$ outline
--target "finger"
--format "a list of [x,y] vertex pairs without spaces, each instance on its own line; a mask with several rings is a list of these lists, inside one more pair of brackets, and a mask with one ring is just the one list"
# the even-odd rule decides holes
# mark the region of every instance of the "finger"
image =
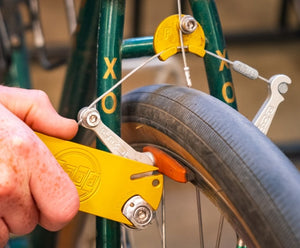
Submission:
[[[36,156],[38,158],[32,175],[30,185],[33,196],[40,211],[40,225],[51,231],[59,230],[75,216],[79,208],[79,197],[75,186],[67,174],[63,170],[52,155],[50,153],[43,143],[40,143]],[[43,163],[38,162],[43,160]]]
[[7,226],[2,218],[0,218],[0,247],[5,247],[6,243],[8,242],[9,236],[9,232]]
[[[7,136],[4,143],[6,145],[1,147],[0,154],[1,159],[0,162],[0,215],[4,220],[10,232],[20,235],[26,234],[32,231],[38,222],[38,212],[36,208],[30,192],[28,174],[26,159],[26,155],[30,155],[28,149],[24,149],[24,144],[22,144],[22,137],[15,133]],[[1,111],[1,117],[5,117],[5,112]],[[27,128],[21,121],[14,117],[19,122]],[[13,123],[9,120],[11,126],[13,129]],[[19,130],[22,128],[19,125]],[[5,110],[10,114],[9,111]]]
[[25,235],[33,231],[37,224],[39,220],[39,216],[38,211],[30,195],[25,196],[18,195],[20,194],[15,194],[14,196],[2,201],[6,202],[1,207],[3,210],[3,217],[10,232],[17,235]]
[[0,91],[1,97],[0,102],[7,108],[22,120],[29,126],[36,131],[60,138],[66,139],[70,139],[74,137],[78,129],[78,126],[75,120],[68,119],[61,116],[56,112],[51,103],[47,95],[43,91],[37,90],[24,90],[24,89],[0,86]]

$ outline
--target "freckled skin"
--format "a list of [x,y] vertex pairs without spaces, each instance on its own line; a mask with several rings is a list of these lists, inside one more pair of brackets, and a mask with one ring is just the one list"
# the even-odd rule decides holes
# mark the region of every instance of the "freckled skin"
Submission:
[[43,133],[61,138],[68,139],[72,138],[77,132],[77,126],[76,122],[62,117],[56,113],[47,97],[43,92],[32,90],[25,90],[0,86],[0,205],[0,247],[3,247],[7,241],[10,233],[21,235],[31,232],[37,224],[39,224],[50,231],[54,231],[61,228],[74,217],[78,210],[79,206],[78,194],[74,185],[44,144],[37,137],[32,130],[38,131]]

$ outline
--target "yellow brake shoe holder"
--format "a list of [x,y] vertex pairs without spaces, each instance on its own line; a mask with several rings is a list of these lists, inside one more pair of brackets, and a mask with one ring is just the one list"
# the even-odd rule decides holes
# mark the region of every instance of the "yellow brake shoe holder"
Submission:
[[[180,51],[180,45],[181,47],[179,31],[180,29],[179,16],[177,15],[172,15],[163,20],[158,26],[154,35],[154,39],[153,43],[155,52],[157,54],[161,52],[163,53],[158,57],[164,61],[173,55]],[[195,31],[189,34],[183,34],[183,43],[187,50],[192,53],[196,54],[202,57],[206,54],[204,49],[205,45],[205,35],[201,26],[197,21],[197,27]]]
[[[160,174],[153,175],[151,172],[157,171],[156,167],[148,165],[121,157],[116,155],[79,144],[36,133],[38,136],[47,146],[62,167],[68,174],[78,190],[80,201],[80,211],[86,212],[95,215],[123,223],[132,226],[132,224],[122,213],[122,207],[131,197],[139,195],[155,210],[157,209],[162,195],[163,183],[163,176]],[[145,176],[135,177],[139,174],[143,174]]]

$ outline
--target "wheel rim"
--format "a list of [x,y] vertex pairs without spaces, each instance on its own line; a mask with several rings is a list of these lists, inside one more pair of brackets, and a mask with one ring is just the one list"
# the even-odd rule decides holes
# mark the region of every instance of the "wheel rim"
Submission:
[[[185,150],[184,148],[167,136],[156,129],[146,125],[139,123],[129,122],[131,123],[122,123],[122,132],[124,140],[133,146],[135,149],[140,150],[147,145],[153,145],[166,152],[177,160],[183,165],[187,167],[200,177],[202,178],[202,180],[194,180],[193,184],[195,183],[197,187],[203,187],[203,179],[204,179],[207,186],[208,184],[210,188],[214,189],[215,194],[221,199],[235,216],[238,221],[247,234],[251,241],[254,247],[259,247],[253,235],[247,225],[242,218],[235,209],[226,196],[222,195],[223,193],[218,185],[202,166],[198,163],[196,159],[192,157],[190,153]],[[220,243],[220,234],[221,232],[219,228],[216,235],[215,247],[219,247],[217,243]],[[219,223],[220,226],[222,226],[223,221],[221,216]],[[213,202],[218,205],[216,201],[210,197]],[[200,236],[200,244],[202,244],[201,235]],[[195,167],[197,170],[192,170]],[[199,232],[201,233],[201,229]]]

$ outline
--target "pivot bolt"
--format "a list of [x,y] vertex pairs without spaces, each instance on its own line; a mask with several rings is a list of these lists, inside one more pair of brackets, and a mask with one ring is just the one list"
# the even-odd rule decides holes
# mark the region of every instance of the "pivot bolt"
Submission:
[[137,195],[138,196],[134,196],[127,201],[123,207],[122,214],[134,225],[132,226],[139,229],[143,229],[147,227],[151,222],[154,217],[154,214],[152,209],[148,203],[141,197]]
[[149,223],[150,220],[151,222],[152,212],[148,207],[144,206],[139,206],[135,211],[133,217],[136,222],[142,224],[142,225],[145,224]]
[[279,92],[282,94],[283,94],[287,93],[288,89],[288,85],[287,84],[283,82],[284,83],[280,83],[278,87]]
[[198,24],[194,17],[193,17],[189,15],[186,15],[182,17],[180,23],[180,27],[181,31],[185,34],[189,34],[194,32],[197,28]]
[[99,112],[94,108],[91,108],[85,107],[81,109],[78,114],[78,121],[81,122],[80,124],[85,127],[88,128],[92,128],[97,126],[100,122],[101,121]]

